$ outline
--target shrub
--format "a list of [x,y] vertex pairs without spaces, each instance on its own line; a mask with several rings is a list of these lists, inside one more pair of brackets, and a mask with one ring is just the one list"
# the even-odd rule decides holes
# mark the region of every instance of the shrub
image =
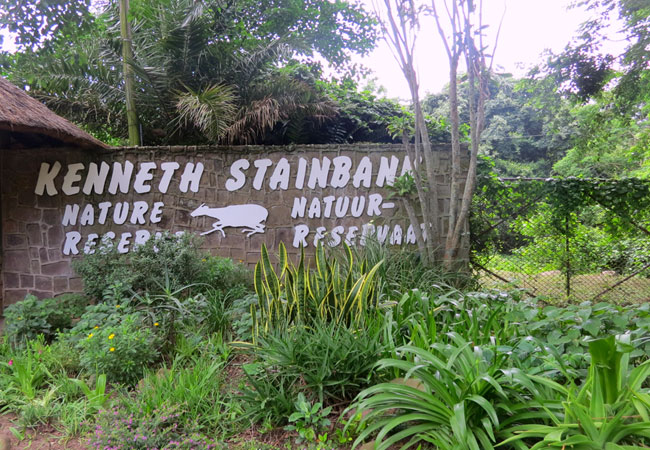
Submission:
[[252,341],[253,317],[251,313],[252,309],[256,307],[258,303],[257,295],[251,294],[235,299],[227,312],[228,314],[228,318],[232,325],[232,331],[237,340],[244,341]]
[[179,429],[206,432],[212,432],[227,429],[229,421],[226,417],[228,408],[222,398],[221,389],[224,379],[223,372],[225,361],[207,353],[193,358],[191,362],[185,367],[180,359],[175,360],[169,368],[162,368],[156,371],[149,371],[145,377],[140,381],[134,398],[129,403],[128,408],[135,414],[155,415],[155,411],[167,405],[182,405],[182,409],[177,410],[177,421]]
[[114,327],[119,325],[125,316],[136,312],[128,303],[116,303],[109,302],[107,303],[102,303],[87,306],[79,321],[63,336],[63,340],[72,341],[75,343],[80,340],[87,337],[90,333],[99,328]]
[[157,294],[165,289],[176,290],[190,287],[195,291],[200,291],[210,288],[225,292],[236,287],[245,290],[251,284],[249,271],[242,264],[237,264],[226,258],[210,257],[200,250],[201,240],[196,235],[185,233],[179,236],[165,233],[146,242],[127,254],[118,254],[116,246],[109,241],[104,242],[96,249],[95,253],[86,255],[73,263],[74,269],[82,277],[86,294],[92,298],[102,301],[106,296],[129,297],[131,292]]
[[[108,291],[111,286],[119,286],[121,293],[125,294],[131,289],[135,275],[126,263],[127,259],[127,255],[121,254],[117,251],[117,246],[111,244],[110,241],[105,241],[97,247],[94,253],[84,255],[83,258],[73,261],[72,266],[76,273],[82,278],[84,291],[90,298],[101,301],[104,297],[104,293]],[[145,270],[149,268],[142,268],[139,270]]]
[[475,285],[469,274],[461,272],[450,272],[441,264],[424,264],[418,252],[407,247],[397,248],[391,247],[384,243],[379,242],[375,236],[369,236],[364,239],[363,245],[354,246],[349,249],[352,253],[352,260],[343,253],[348,249],[334,248],[328,251],[343,265],[343,271],[348,270],[348,262],[352,262],[352,273],[356,276],[361,275],[363,267],[372,267],[381,262],[377,274],[380,293],[389,299],[394,300],[400,297],[407,290],[417,289],[425,293],[442,292],[455,288],[466,288]]
[[124,406],[117,406],[109,410],[103,410],[97,416],[94,434],[88,439],[88,444],[91,449],[98,450],[110,449],[119,450],[147,450],[155,448],[169,450],[206,450],[218,448],[216,442],[196,432],[180,427],[178,419],[181,413],[181,405],[167,405],[148,413],[139,412],[134,413]]
[[77,347],[80,351],[80,363],[83,368],[90,373],[105,373],[110,381],[133,384],[142,376],[144,369],[154,362],[159,359],[158,340],[151,329],[143,326],[142,319],[139,314],[129,314],[124,316],[118,325],[111,325],[97,326],[84,338],[78,341]]
[[328,321],[349,326],[361,326],[366,314],[378,307],[377,282],[376,273],[380,266],[381,262],[372,267],[361,265],[361,273],[357,277],[353,272],[352,253],[347,245],[348,268],[343,270],[336,259],[327,257],[321,244],[317,246],[315,258],[316,270],[310,270],[302,252],[297,266],[290,262],[284,244],[279,245],[279,263],[276,271],[271,263],[266,246],[262,245],[261,258],[255,268],[254,282],[259,301],[257,311],[259,315],[259,323],[253,316],[254,328],[254,335],[276,328],[322,321]]
[[201,271],[195,281],[208,286],[224,295],[228,295],[234,298],[246,294],[244,293],[252,288],[252,273],[244,264],[234,262],[232,259],[215,256],[204,257],[201,261],[202,263]]
[[510,412],[512,407],[525,402],[525,391],[517,383],[523,379],[526,386],[530,384],[524,374],[512,368],[510,355],[500,351],[497,346],[477,346],[452,332],[449,344],[438,343],[433,339],[424,346],[404,346],[397,349],[399,357],[379,360],[379,368],[390,373],[397,371],[403,378],[373,386],[361,392],[353,408],[363,413],[360,424],[367,427],[355,441],[353,447],[376,434],[374,449],[387,449],[399,441],[402,449],[430,443],[440,450],[463,449],[493,449],[500,423]]
[[386,349],[381,341],[381,330],[377,323],[363,330],[352,330],[339,324],[329,323],[316,323],[309,327],[297,327],[290,330],[277,330],[260,339],[256,352],[257,361],[244,367],[251,387],[244,387],[244,399],[247,404],[247,414],[256,421],[267,419],[276,424],[284,423],[289,415],[294,412],[294,401],[300,391],[324,404],[330,404],[353,399],[360,390],[376,381],[374,366]]
[[[514,411],[500,433],[506,439],[499,445],[510,444],[520,449],[523,440],[536,444],[531,448],[568,448],[576,445],[580,448],[599,449],[633,449],[647,448],[650,435],[650,405],[647,391],[643,388],[650,374],[650,360],[633,368],[629,364],[629,353],[631,349],[628,334],[590,341],[589,346],[591,361],[589,373],[579,390],[571,379],[568,388],[541,377],[532,377],[538,384],[550,387],[555,396],[543,396],[536,402]],[[558,408],[548,408],[554,401],[560,404]]]
[[5,322],[5,333],[14,344],[24,345],[27,340],[35,339],[38,335],[42,334],[48,342],[53,340],[57,332],[64,331],[72,327],[74,319],[79,318],[88,302],[85,297],[74,294],[67,294],[57,297],[40,300],[30,294],[23,300],[9,306],[4,310]]

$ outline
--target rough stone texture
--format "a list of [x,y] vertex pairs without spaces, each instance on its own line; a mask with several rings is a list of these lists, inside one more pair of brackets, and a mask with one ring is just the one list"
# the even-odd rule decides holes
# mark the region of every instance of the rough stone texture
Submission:
[[[72,149],[0,150],[0,157],[0,294],[0,304],[5,306],[19,300],[29,293],[43,297],[82,290],[81,281],[74,273],[70,262],[75,257],[81,257],[89,234],[115,233],[115,242],[125,241],[132,247],[136,232],[143,230],[153,233],[167,230],[171,232],[187,231],[200,233],[212,230],[217,218],[191,214],[202,203],[213,209],[232,205],[255,204],[264,206],[268,212],[264,233],[247,236],[240,227],[228,227],[205,235],[204,246],[211,254],[225,256],[253,265],[258,259],[263,242],[273,251],[283,241],[290,255],[296,256],[299,250],[293,246],[296,225],[307,225],[309,229],[306,252],[313,251],[316,229],[323,226],[330,235],[341,225],[340,239],[359,240],[363,224],[388,225],[388,242],[396,225],[401,226],[404,240],[407,233],[408,221],[398,202],[387,198],[388,191],[376,185],[376,177],[382,157],[390,159],[393,155],[399,157],[398,176],[405,154],[401,146],[371,145],[322,145],[282,147],[159,147],[123,148],[91,152]],[[352,159],[351,178],[346,186],[333,188],[331,184],[335,174],[331,163],[326,186],[307,187],[313,160],[333,159],[340,156]],[[442,211],[439,228],[448,220],[450,168],[449,147],[442,146],[436,152],[438,194]],[[336,217],[336,200],[332,201],[330,217],[291,217],[295,201],[306,197],[308,212],[315,198],[320,199],[321,214],[325,212],[324,200],[332,195],[343,203],[349,201],[347,217]],[[102,193],[82,194],[90,162],[110,164],[111,169]],[[54,182],[58,195],[36,195],[35,188],[42,163],[54,164],[58,162],[63,165]],[[113,163],[133,162],[134,168],[128,191],[111,194],[109,190]],[[204,169],[198,192],[182,191],[180,181],[188,163],[203,163]],[[366,155],[371,159],[373,169],[371,187],[354,188],[352,181],[358,164]],[[232,178],[231,165],[239,159],[246,159],[250,166],[245,172],[247,181],[240,189],[229,191],[225,186],[228,179]],[[144,162],[155,162],[149,192],[137,194],[133,187],[139,169]],[[289,187],[271,185],[270,178],[281,158],[286,158],[290,166]],[[384,203],[395,202],[395,208],[383,210],[381,216],[368,216],[369,194],[382,194]],[[159,185],[163,176],[162,162],[177,162],[181,167],[173,174],[167,192],[160,192]],[[71,177],[67,181],[79,193],[63,192],[68,164],[84,163],[80,182]],[[63,255],[67,234],[75,231],[81,234],[77,255]],[[268,158],[272,163],[258,187],[252,185],[258,169],[253,162]],[[77,224],[64,226],[62,222],[65,208],[79,205]],[[134,202],[145,201],[149,209],[144,215],[144,223],[132,214]],[[307,160],[308,166],[302,189],[296,186],[300,158]],[[104,224],[98,222],[98,205],[103,202],[112,203]],[[154,202],[164,202],[159,222],[151,223],[150,216]],[[123,219],[116,215],[114,205],[128,201],[129,211]],[[89,223],[81,224],[84,208],[90,204],[96,212]],[[350,215],[352,205],[360,206],[363,195],[366,203],[363,209],[358,207],[357,218]],[[439,236],[436,244],[443,245]]]

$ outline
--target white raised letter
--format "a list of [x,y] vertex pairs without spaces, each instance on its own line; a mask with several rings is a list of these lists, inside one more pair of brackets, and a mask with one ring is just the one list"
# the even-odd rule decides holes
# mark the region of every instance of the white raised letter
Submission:
[[384,184],[392,185],[396,176],[399,161],[396,156],[392,155],[390,161],[390,165],[387,157],[382,156],[380,160],[380,166],[379,171],[377,176],[376,185],[380,187],[384,187]]
[[350,170],[352,166],[352,160],[347,156],[338,156],[333,159],[334,170],[333,171],[330,183],[331,187],[336,188],[342,188],[346,186],[350,179]]
[[337,218],[341,218],[345,216],[347,213],[349,206],[350,202],[350,198],[347,196],[341,196],[343,197],[338,197],[335,204],[335,214]]
[[267,158],[264,159],[256,160],[253,165],[258,169],[254,178],[253,183],[253,188],[257,190],[261,189],[266,171],[269,166],[272,165],[272,161]]
[[362,235],[360,241],[360,245],[364,246],[368,237],[373,237],[375,233],[375,225],[371,223],[367,223],[362,226]]
[[328,244],[330,247],[334,247],[338,246],[341,242],[341,235],[344,231],[344,227],[342,226],[337,226],[332,229],[332,230],[330,234],[330,239],[328,240]]
[[345,238],[346,243],[351,246],[355,246],[356,232],[358,231],[358,227],[356,226],[351,226],[349,228]]
[[319,159],[315,158],[312,159],[312,165],[309,176],[308,185],[309,189],[314,189],[316,186],[316,182],[321,188],[325,188],[327,184],[327,178],[331,161],[328,157],[324,157],[322,163]]
[[318,245],[319,241],[323,239],[325,235],[326,229],[325,227],[318,227],[315,234],[314,238],[313,243],[315,247]]
[[250,164],[248,160],[244,159],[240,159],[231,164],[230,172],[233,178],[230,178],[226,181],[225,186],[228,191],[234,191],[239,189],[244,186],[246,180],[245,173],[242,171],[249,168]]
[[334,196],[326,196],[323,200],[323,202],[325,206],[324,210],[323,217],[327,218],[331,217],[332,206],[334,201],[337,198]]
[[66,233],[66,238],[64,243],[63,252],[64,255],[69,255],[71,254],[76,255],[80,252],[77,247],[81,240],[81,234],[76,231],[71,231]]
[[118,162],[113,162],[113,169],[109,186],[108,192],[112,194],[116,194],[119,186],[120,193],[128,193],[131,178],[133,171],[134,165],[129,161],[125,161],[123,168],[122,164]]
[[364,156],[359,163],[355,172],[353,179],[353,186],[357,188],[363,184],[364,187],[368,188],[371,186],[372,166],[372,162],[368,156]]
[[364,196],[356,196],[352,198],[351,213],[354,218],[355,217],[360,217],[363,213],[366,201],[366,197]]
[[149,207],[148,203],[145,201],[137,201],[133,203],[133,208],[130,220],[131,224],[145,224],[146,221],[144,216]]
[[168,191],[169,185],[173,176],[174,172],[180,167],[180,164],[176,162],[165,162],[161,164],[161,169],[163,170],[163,174],[160,181],[158,190],[162,193],[166,193]]
[[101,194],[103,193],[106,181],[110,168],[109,164],[103,161],[99,169],[95,162],[89,164],[88,172],[86,178],[83,189],[83,194],[89,195],[93,190],[97,194]]
[[412,165],[410,159],[408,155],[406,155],[403,160],[403,161],[402,169],[400,174],[402,177],[405,173],[413,171],[412,170]]
[[134,243],[134,247],[136,247],[140,245],[144,245],[150,238],[151,234],[148,230],[137,230],[135,233]]
[[108,211],[112,203],[108,202],[102,202],[98,204],[98,208],[100,209],[100,213],[98,219],[98,223],[100,224],[104,224],[107,218]]
[[378,226],[376,229],[376,236],[379,243],[384,243],[386,240],[388,235],[389,227],[388,225],[384,225],[382,226]]
[[402,243],[402,238],[403,232],[401,226],[398,224],[396,224],[390,237],[390,244],[393,245],[401,245]]
[[294,248],[299,248],[301,244],[304,248],[308,246],[307,242],[305,238],[306,238],[309,232],[309,226],[302,224],[294,227],[294,235],[293,244],[292,244]]
[[406,241],[405,239],[406,244],[415,244],[416,242],[416,237],[413,226],[412,224],[408,226],[407,230]]
[[76,225],[78,215],[80,208],[79,204],[67,204],[65,207],[62,223],[63,226]]
[[128,247],[130,243],[129,240],[131,238],[132,234],[130,232],[126,232],[121,234],[121,238],[118,244],[117,249],[118,253],[127,253],[128,251]]
[[115,224],[120,225],[124,224],[127,220],[129,209],[129,202],[117,202],[114,206],[113,220]]
[[369,195],[368,208],[367,214],[370,216],[375,216],[373,215],[379,216],[381,215],[381,211],[380,207],[383,202],[383,198],[381,194],[374,193]]
[[155,162],[145,162],[140,164],[140,168],[136,176],[133,187],[136,193],[147,193],[151,191],[151,185],[145,183],[154,179],[154,175],[150,172],[158,166]]
[[195,164],[193,163],[188,163],[185,167],[185,169],[181,177],[179,188],[181,192],[185,193],[188,192],[188,186],[191,191],[196,193],[199,189],[201,179],[204,169],[203,163],[199,162]]
[[294,201],[291,213],[291,217],[294,218],[300,217],[304,217],[306,208],[307,201],[307,197],[294,197]]
[[79,182],[82,178],[78,172],[84,169],[84,163],[76,163],[74,164],[69,164],[68,169],[63,181],[62,187],[62,191],[67,195],[74,195],[80,192],[80,187],[73,184]]
[[307,160],[304,158],[300,158],[298,162],[298,168],[296,178],[296,183],[295,185],[297,189],[303,189],[306,174],[307,164]]
[[289,182],[290,174],[290,166],[288,160],[285,158],[281,158],[278,162],[276,166],[270,179],[269,186],[273,190],[278,189],[278,185],[282,190],[287,190]]
[[153,223],[157,223],[161,221],[162,217],[162,208],[165,204],[162,202],[155,202],[152,208],[152,210],[150,216],[150,222]]
[[89,225],[93,225],[94,223],[94,208],[92,204],[87,204],[84,208],[81,215],[79,220],[79,224],[83,226]]
[[54,196],[58,193],[54,184],[54,180],[60,171],[62,166],[60,162],[56,161],[52,166],[50,171],[50,164],[43,162],[41,165],[37,182],[35,189],[35,195],[43,196],[45,190],[49,196]]
[[96,240],[99,238],[98,234],[94,233],[90,233],[87,238],[86,242],[84,246],[84,254],[91,254],[95,253]]
[[320,199],[316,197],[314,197],[311,203],[307,213],[309,218],[317,218],[321,217],[321,206]]

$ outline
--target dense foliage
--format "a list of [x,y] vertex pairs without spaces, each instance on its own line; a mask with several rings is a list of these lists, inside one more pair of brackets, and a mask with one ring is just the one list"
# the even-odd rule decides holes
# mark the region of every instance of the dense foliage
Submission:
[[[517,180],[503,181],[492,173],[481,176],[480,195],[476,196],[472,219],[473,251],[477,263],[502,273],[541,274],[540,283],[545,274],[552,275],[553,271],[570,281],[571,276],[583,274],[602,278],[601,273],[612,275],[638,275],[645,280],[647,276],[650,220],[648,213],[650,203],[650,186],[647,181],[631,178],[615,180],[574,178],[541,180]],[[607,283],[594,278],[591,283],[603,286],[585,301],[607,288]],[[609,285],[621,279],[613,278]],[[643,298],[644,293],[640,292],[638,298]]]
[[[136,74],[136,103],[145,143],[237,142],[284,141],[301,142],[301,134],[315,132],[324,121],[336,115],[337,107],[314,82],[321,76],[317,56],[343,71],[353,68],[349,62],[351,53],[364,53],[373,47],[375,39],[374,21],[359,5],[342,1],[270,1],[261,3],[242,0],[234,2],[152,1],[130,1],[130,19],[132,23],[134,56],[129,62]],[[23,42],[41,41],[43,32],[48,34],[46,45],[35,48],[29,46],[12,55],[4,54],[0,60],[3,74],[20,86],[28,86],[31,94],[45,101],[50,108],[105,138],[125,136],[125,117],[118,2],[109,0],[96,15],[90,13],[88,4],[80,3],[68,11],[61,11],[42,2],[24,2],[0,16],[0,24],[9,24]],[[77,27],[70,21],[73,31],[51,25],[52,21],[76,14],[83,18],[84,26]],[[41,17],[49,29],[31,25],[33,17]]]
[[[61,317],[72,317],[53,335],[38,316],[22,324],[23,316],[9,315],[0,351],[0,409],[18,414],[16,436],[26,436],[41,423],[55,424],[69,436],[87,436],[89,448],[120,447],[129,438],[130,448],[239,448],[258,448],[259,442],[239,442],[236,437],[251,427],[266,430],[285,428],[287,447],[319,449],[347,448],[366,442],[383,449],[395,443],[426,448],[519,449],[541,448],[547,443],[589,442],[594,449],[647,445],[649,425],[644,421],[650,328],[649,305],[622,307],[605,302],[543,307],[518,292],[466,292],[450,286],[459,280],[422,265],[412,253],[392,252],[369,239],[366,247],[334,251],[319,249],[315,266],[279,264],[266,251],[257,269],[258,297],[232,273],[237,266],[223,260],[207,265],[221,290],[184,287],[175,290],[152,283],[130,292],[111,286],[95,303],[80,311],[79,303],[55,300]],[[320,309],[306,309],[296,316],[287,302],[300,286],[313,294],[331,291],[338,299],[352,298],[370,282],[373,301],[354,302],[354,316],[338,315],[336,307],[347,303],[320,301]],[[207,264],[194,241],[176,238],[177,254],[186,256],[189,267]],[[34,316],[34,298],[28,298],[10,310]],[[256,323],[269,301],[273,301],[273,320]],[[350,274],[338,284],[331,279],[333,273]],[[611,411],[612,421],[597,420]],[[363,281],[370,270],[377,279]],[[612,360],[621,370],[611,372]],[[160,261],[171,258],[162,251]],[[294,309],[309,305],[296,302]]]

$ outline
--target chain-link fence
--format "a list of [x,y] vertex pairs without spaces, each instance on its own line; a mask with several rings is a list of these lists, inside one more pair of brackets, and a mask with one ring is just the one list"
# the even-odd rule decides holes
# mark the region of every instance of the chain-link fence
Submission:
[[483,179],[475,199],[472,220],[472,265],[484,287],[507,288],[518,287],[529,295],[555,302],[576,301],[610,301],[618,303],[638,303],[650,300],[650,184],[639,179],[613,180],[497,179],[493,177]]

